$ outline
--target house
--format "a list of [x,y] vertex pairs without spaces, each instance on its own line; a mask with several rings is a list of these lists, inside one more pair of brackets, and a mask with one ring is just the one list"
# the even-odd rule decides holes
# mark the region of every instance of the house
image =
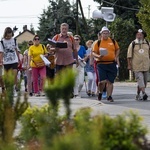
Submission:
[[23,28],[23,32],[20,32],[15,38],[17,39],[17,43],[20,44],[25,41],[28,42],[28,41],[33,39],[35,35],[34,33],[27,29],[27,25],[24,25]]

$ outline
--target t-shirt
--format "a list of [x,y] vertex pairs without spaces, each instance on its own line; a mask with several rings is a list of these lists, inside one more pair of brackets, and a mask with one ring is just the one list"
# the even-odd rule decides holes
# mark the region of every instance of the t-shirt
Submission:
[[42,60],[40,56],[42,54],[43,55],[47,53],[48,53],[48,52],[44,45],[43,46],[42,48],[42,44],[40,44],[37,46],[34,45],[30,46],[28,53],[28,56],[31,56],[31,60],[30,65],[32,67],[36,67],[35,63],[39,63],[43,61]]
[[86,54],[86,50],[84,46],[81,45],[79,50],[78,51],[78,55],[82,58],[84,58]]
[[128,58],[132,58],[132,67],[133,71],[148,71],[150,66],[150,60],[149,56],[150,50],[149,52],[149,47],[145,40],[144,39],[143,43],[139,44],[137,39],[133,41],[135,41],[135,46],[133,50],[132,45],[132,41],[130,44],[128,48],[127,57]]
[[95,54],[100,54],[99,49],[102,48],[106,48],[108,52],[108,54],[104,56],[100,59],[96,60],[98,61],[106,63],[112,63],[110,62],[108,61],[112,61],[113,62],[115,59],[116,50],[120,49],[119,48],[118,44],[119,43],[115,42],[115,46],[111,38],[106,39],[108,40],[101,40],[99,47],[98,46],[97,42],[94,42],[93,48],[93,52],[97,53]]
[[[12,38],[8,40],[4,39],[2,39],[3,43],[3,45],[2,44],[0,41],[0,52],[3,52],[4,53],[3,64],[6,65],[4,64],[9,64],[18,63],[18,57],[16,53],[16,48],[18,51],[18,44],[16,43],[15,45],[15,41],[14,38]],[[4,45],[4,48],[3,46]]]

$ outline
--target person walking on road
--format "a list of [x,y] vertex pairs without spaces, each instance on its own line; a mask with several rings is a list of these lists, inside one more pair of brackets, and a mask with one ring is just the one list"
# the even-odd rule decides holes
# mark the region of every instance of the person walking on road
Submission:
[[[73,36],[72,36],[68,34],[69,26],[67,23],[62,23],[60,27],[60,34],[56,34],[53,38],[53,40],[61,42],[67,42],[67,48],[51,48],[50,50],[55,52],[55,57],[56,69],[56,73],[63,69],[63,68],[70,67],[72,68],[74,63],[76,60],[77,67],[78,65],[78,56],[76,47],[75,42]],[[74,59],[75,56],[75,60]]]
[[98,100],[101,100],[102,98],[103,89],[104,89],[106,82],[107,84],[107,100],[111,102],[113,102],[114,101],[112,97],[113,88],[113,84],[115,79],[117,75],[117,69],[116,64],[118,60],[120,50],[117,41],[116,41],[108,36],[110,36],[110,32],[108,28],[104,26],[101,30],[100,33],[101,33],[101,37],[99,45],[98,46],[98,42],[94,42],[93,49],[92,48],[93,54],[93,55],[96,59],[97,63],[97,67],[99,75],[99,89]]
[[27,70],[28,69],[32,68],[32,73],[33,85],[34,93],[36,97],[41,96],[45,96],[44,89],[44,82],[46,78],[46,66],[41,57],[41,55],[43,55],[47,57],[48,56],[48,52],[46,48],[43,44],[40,43],[40,37],[37,35],[35,35],[33,39],[33,45],[29,47],[28,56],[28,66]]
[[74,35],[74,38],[78,54],[79,64],[79,65],[80,66],[76,67],[76,71],[77,73],[75,82],[74,91],[74,97],[76,98],[80,97],[80,93],[84,84],[84,75],[85,71],[84,68],[86,64],[86,62],[85,62],[88,58],[89,56],[86,55],[86,50],[84,46],[82,45],[80,45],[81,39],[80,35]]
[[96,74],[94,69],[94,65],[95,64],[91,63],[90,62],[92,58],[91,53],[92,48],[93,40],[88,40],[86,43],[87,48],[86,52],[87,58],[85,61],[86,61],[85,72],[87,73],[88,79],[88,88],[87,95],[89,96],[93,95],[91,96],[95,96],[97,87],[96,82]]
[[25,50],[23,56],[23,63],[24,73],[24,77],[25,91],[29,93],[29,96],[33,96],[33,88],[32,83],[33,85],[32,76],[32,68],[27,69],[28,63],[28,53],[29,47],[33,45],[33,41],[31,40],[29,41],[28,42],[28,49]]
[[0,64],[3,64],[4,66],[4,68],[5,72],[9,72],[7,71],[12,70],[14,75],[14,88],[13,95],[16,96],[18,95],[16,90],[17,80],[17,73],[18,67],[20,64],[21,63],[19,58],[19,54],[18,49],[19,51],[18,44],[15,38],[13,38],[14,34],[12,29],[10,27],[6,27],[4,31],[4,34],[0,44],[0,52],[2,52],[3,53]]
[[[141,29],[139,29],[136,34],[136,39],[130,43],[129,47],[128,48],[127,56],[128,64],[128,69],[133,71],[135,75],[135,77],[137,81],[137,91],[136,100],[147,100],[148,96],[145,91],[145,89],[147,85],[148,73],[150,65],[150,47],[149,42],[145,39],[146,35],[146,33]],[[140,93],[142,92],[142,98],[140,94]]]

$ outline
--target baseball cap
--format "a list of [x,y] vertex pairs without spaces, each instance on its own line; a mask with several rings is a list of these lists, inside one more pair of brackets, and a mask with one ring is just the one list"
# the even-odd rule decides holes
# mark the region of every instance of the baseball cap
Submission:
[[110,32],[108,28],[106,26],[102,27],[102,28],[100,32],[101,33],[104,31],[109,31]]

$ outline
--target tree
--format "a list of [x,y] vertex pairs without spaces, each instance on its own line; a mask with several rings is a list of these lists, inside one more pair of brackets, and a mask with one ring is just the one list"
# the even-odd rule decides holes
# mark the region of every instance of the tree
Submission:
[[[58,0],[54,2],[54,1],[49,0],[50,5],[45,10],[44,8],[43,13],[39,19],[39,30],[37,32],[43,41],[44,42],[45,42],[46,44],[48,36],[50,38],[52,38],[55,34],[59,33],[60,25],[60,24],[66,21],[66,23],[68,20],[68,24],[71,26],[73,23],[73,21],[72,20],[74,19],[73,11],[72,11],[73,9],[69,2],[67,1],[62,0]],[[73,18],[71,21],[71,19],[69,20],[66,18],[69,18],[67,17]]]
[[144,0],[140,0],[141,6],[139,11],[137,15],[138,18],[140,23],[141,23],[143,29],[147,34],[147,38],[150,39],[150,26],[149,28],[150,22],[150,16],[149,18],[150,14],[150,8],[149,10],[150,6],[150,1]]

